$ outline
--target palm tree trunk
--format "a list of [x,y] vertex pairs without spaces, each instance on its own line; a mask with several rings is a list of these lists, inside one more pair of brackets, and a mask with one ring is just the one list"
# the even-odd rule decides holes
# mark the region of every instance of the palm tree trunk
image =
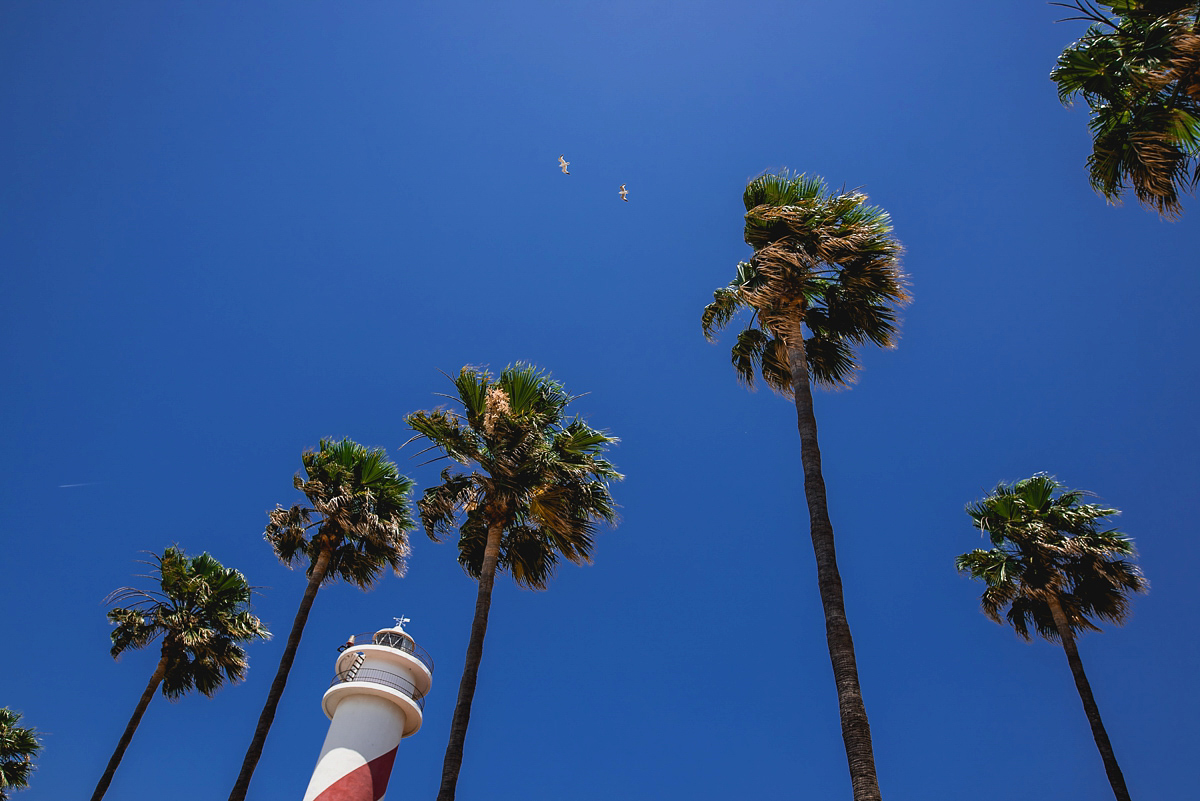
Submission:
[[120,739],[92,796],[91,801],[100,801],[106,792],[129,744],[149,704],[165,675],[167,668],[167,658],[164,652],[145,690],[142,695],[126,728]]
[[1047,600],[1066,655],[1079,694],[1097,746],[1103,761],[1110,784],[1118,801],[1131,801],[1122,772],[1118,764],[1082,664],[1072,632],[1060,603],[1055,595],[1050,595]]
[[810,519],[810,531],[816,560],[818,586],[826,623],[827,641],[838,695],[841,726],[855,801],[880,801],[881,795],[877,779],[869,724],[860,688],[853,643],[845,612],[842,585],[836,561],[833,528],[828,514],[825,484],[823,478],[810,382],[802,336],[786,337],[800,438],[805,493]]
[[450,734],[444,759],[443,770],[437,801],[454,801],[458,776],[461,768],[463,750],[476,684],[479,666],[481,662],[495,576],[499,557],[501,537],[504,526],[502,522],[493,522],[489,526],[483,561],[480,574],[476,605],[464,667],[452,720]]
[[309,614],[317,593],[327,574],[332,554],[331,549],[323,549],[313,565],[309,580],[296,615],[276,674],[260,717],[251,743],[244,758],[241,770],[229,797],[229,801],[244,801],[253,773],[260,758],[265,741],[274,719],[277,707],[283,693]]

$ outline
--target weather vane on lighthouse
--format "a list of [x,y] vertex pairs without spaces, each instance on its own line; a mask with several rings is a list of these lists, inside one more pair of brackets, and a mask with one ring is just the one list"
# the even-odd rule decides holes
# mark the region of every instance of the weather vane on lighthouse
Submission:
[[403,630],[404,624],[411,622],[411,619],[407,617],[394,617],[396,624],[396,628]]

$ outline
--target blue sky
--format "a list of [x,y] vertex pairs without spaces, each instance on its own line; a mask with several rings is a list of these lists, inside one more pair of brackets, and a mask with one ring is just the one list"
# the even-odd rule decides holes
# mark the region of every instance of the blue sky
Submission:
[[[241,569],[261,590],[255,608],[279,636],[251,649],[250,679],[215,696],[153,701],[107,797],[224,798],[236,776],[305,581],[278,564],[261,535],[267,509],[298,500],[291,483],[302,450],[329,436],[385,447],[422,488],[436,481],[436,469],[409,458],[403,415],[436,406],[458,367],[532,361],[564,381],[588,421],[619,436],[621,525],[600,537],[594,567],[565,567],[544,594],[498,583],[458,795],[465,799],[849,798],[849,789],[804,510],[794,411],[785,399],[737,386],[724,343],[705,343],[699,312],[743,257],[741,189],[752,175],[786,166],[865,191],[892,214],[914,290],[898,350],[867,353],[857,387],[816,397],[830,505],[883,794],[890,798],[1089,801],[1110,793],[1061,649],[1023,642],[978,612],[978,587],[954,572],[952,557],[981,543],[962,508],[999,482],[1046,471],[1120,509],[1152,586],[1125,627],[1081,638],[1082,655],[1133,796],[1181,797],[1196,784],[1197,716],[1196,482],[1196,201],[1181,221],[1167,224],[1134,203],[1108,207],[1086,184],[1086,110],[1061,108],[1047,72],[1082,28],[1041,3],[856,2],[357,3],[7,2],[0,7],[0,339],[3,465],[0,699],[44,733],[45,750],[26,800],[90,794],[156,662],[155,648],[111,661],[102,598],[140,573],[139,553],[176,543]],[[401,744],[389,798],[434,796],[475,597],[449,546],[415,535],[408,573],[365,593],[338,585],[321,591],[249,797],[300,797],[326,732],[319,702],[346,634],[386,626],[398,614],[438,663],[423,730]]]

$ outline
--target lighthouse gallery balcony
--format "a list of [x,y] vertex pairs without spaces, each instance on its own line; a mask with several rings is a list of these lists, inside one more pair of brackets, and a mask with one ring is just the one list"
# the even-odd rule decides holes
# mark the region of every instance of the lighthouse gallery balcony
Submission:
[[352,694],[365,692],[378,697],[390,697],[403,708],[408,706],[411,710],[405,732],[405,737],[417,730],[424,707],[424,696],[430,690],[433,662],[428,652],[416,644],[408,634],[398,629],[385,629],[356,635],[338,648],[339,656],[336,662],[335,675],[323,699],[323,707],[330,718],[340,699]]
[[331,682],[330,688],[346,682],[366,682],[381,685],[397,691],[408,697],[423,711],[425,703],[425,695],[418,692],[414,684],[406,677],[390,671],[371,668],[362,668],[357,670],[351,669],[337,673]]

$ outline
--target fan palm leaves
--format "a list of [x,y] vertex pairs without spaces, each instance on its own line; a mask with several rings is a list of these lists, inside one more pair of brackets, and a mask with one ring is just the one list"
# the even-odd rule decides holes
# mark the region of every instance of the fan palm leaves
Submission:
[[27,787],[34,768],[33,760],[41,749],[36,730],[19,726],[21,714],[5,707],[0,709],[0,801],[7,801],[10,797],[11,791]]
[[561,384],[533,366],[518,364],[503,370],[497,379],[484,370],[465,366],[453,380],[462,411],[418,411],[405,419],[419,437],[471,472],[441,471],[441,483],[426,490],[417,505],[426,533],[436,541],[457,535],[459,562],[467,574],[478,581],[476,608],[444,762],[439,801],[454,799],[487,626],[496,572],[506,570],[521,587],[545,590],[561,558],[576,564],[590,563],[597,525],[615,522],[616,514],[608,483],[623,478],[602,455],[617,439],[566,413],[571,399]]
[[244,679],[248,664],[241,643],[269,638],[270,632],[250,610],[251,587],[239,571],[224,566],[207,553],[191,558],[174,545],[152,559],[152,563],[159,588],[151,591],[125,586],[111,593],[105,602],[123,604],[108,611],[108,619],[116,626],[111,634],[111,654],[114,659],[129,649],[140,649],[161,638],[160,660],[94,792],[93,801],[103,797],[152,697],[158,689],[172,701],[195,689],[210,697],[227,681],[235,683]]
[[1058,4],[1079,12],[1075,18],[1092,23],[1081,39],[1064,50],[1050,76],[1057,83],[1060,100],[1067,105],[1081,97],[1089,108],[1093,150],[1087,161],[1092,187],[1111,202],[1118,202],[1125,189],[1131,188],[1141,203],[1169,219],[1182,213],[1181,193],[1191,190],[1200,179],[1200,3],[1175,0],[1079,0]]
[[759,176],[747,185],[743,199],[746,210],[744,236],[754,252],[749,261],[739,263],[733,281],[714,292],[714,300],[702,311],[702,331],[710,341],[744,309],[753,312],[732,348],[731,357],[738,378],[751,388],[759,375],[770,388],[794,400],[801,443],[801,460],[829,650],[838,694],[842,732],[856,801],[880,798],[869,725],[861,693],[852,639],[847,620],[823,478],[810,383],[836,388],[852,385],[860,365],[855,348],[867,344],[892,347],[898,334],[898,309],[910,299],[898,261],[902,248],[892,234],[890,218],[882,209],[867,205],[864,193],[830,191],[822,178],[786,172]]
[[990,539],[992,549],[975,549],[956,558],[957,569],[986,584],[980,603],[987,617],[997,623],[1008,622],[1024,641],[1035,635],[1062,644],[1116,798],[1127,801],[1130,797],[1081,662],[1075,640],[1077,632],[1100,630],[1093,620],[1122,624],[1130,612],[1130,594],[1146,591],[1148,586],[1138,567],[1131,560],[1135,553],[1132,541],[1121,532],[1103,527],[1117,510],[1083,502],[1084,492],[1066,489],[1049,475],[1039,474],[1019,482],[998,485],[989,496],[966,507],[974,524]]
[[341,580],[365,590],[374,585],[387,569],[403,576],[409,548],[407,533],[416,527],[409,508],[413,482],[401,474],[383,449],[367,448],[346,438],[340,441],[320,440],[319,449],[306,451],[302,457],[304,475],[296,474],[293,485],[305,495],[308,503],[269,511],[265,537],[285,565],[305,564],[308,581],[275,676],[230,799],[244,799],[282,695],[316,594],[323,584]]
[[808,372],[816,383],[833,388],[852,386],[860,365],[854,348],[867,343],[893,348],[898,332],[898,308],[908,302],[905,278],[897,266],[902,247],[892,235],[890,216],[880,208],[866,205],[866,195],[856,192],[831,193],[821,177],[784,173],[762,176],[750,182],[744,193],[746,242],[755,249],[751,260],[739,263],[733,281],[717,290],[702,316],[702,330],[710,342],[744,308],[755,313],[731,350],[732,360],[739,379],[752,387],[758,374],[773,389],[791,398],[794,385],[788,347],[803,349]]

